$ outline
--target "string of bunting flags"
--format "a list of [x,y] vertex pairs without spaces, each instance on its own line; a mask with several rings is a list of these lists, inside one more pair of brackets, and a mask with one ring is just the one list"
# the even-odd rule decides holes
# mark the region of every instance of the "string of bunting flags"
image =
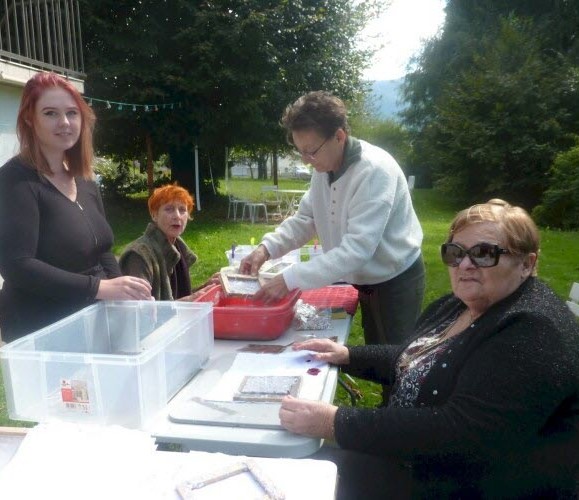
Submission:
[[91,108],[96,103],[103,104],[106,109],[115,109],[119,111],[127,110],[131,110],[135,112],[138,110],[143,110],[147,112],[179,108],[183,107],[180,102],[166,103],[140,104],[114,101],[105,99],[101,99],[88,96],[83,96]]

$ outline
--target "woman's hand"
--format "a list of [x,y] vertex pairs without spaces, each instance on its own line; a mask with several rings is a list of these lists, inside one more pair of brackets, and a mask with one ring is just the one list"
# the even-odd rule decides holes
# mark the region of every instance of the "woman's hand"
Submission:
[[268,251],[266,247],[261,243],[254,251],[247,256],[242,259],[239,266],[239,273],[244,274],[249,274],[253,276],[257,276],[259,270],[264,263],[268,260],[270,256]]
[[101,279],[96,297],[95,298],[99,300],[154,300],[151,296],[151,284],[146,280],[141,278],[130,276],[122,276],[111,279]]
[[292,349],[297,351],[304,350],[314,351],[313,359],[326,362],[336,365],[344,365],[349,364],[349,351],[347,347],[326,338],[327,339],[309,339],[302,342],[297,342],[293,344]]
[[218,285],[221,283],[220,280],[220,273],[216,272],[202,285],[198,289],[198,291],[200,291],[214,285]]
[[291,396],[286,396],[282,400],[279,414],[281,425],[289,431],[294,433],[316,438],[334,439],[334,425],[335,415],[338,409],[336,406],[321,402],[295,398]]
[[262,301],[266,304],[278,301],[286,296],[289,292],[282,274],[280,274],[266,281],[253,297],[257,301]]
[[[192,302],[196,300],[201,296],[208,292],[213,287],[215,283],[213,283],[211,278],[206,284],[194,292],[189,295],[176,299],[179,301],[183,301]],[[217,278],[217,284],[219,281]]]

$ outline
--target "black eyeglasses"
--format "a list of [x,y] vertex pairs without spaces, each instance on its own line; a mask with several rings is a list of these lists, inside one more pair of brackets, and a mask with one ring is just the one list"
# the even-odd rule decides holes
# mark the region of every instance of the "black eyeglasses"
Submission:
[[325,139],[321,145],[312,152],[303,152],[296,148],[295,149],[296,151],[300,156],[314,160],[317,154],[322,148],[330,139],[333,136],[330,136]]
[[448,266],[455,267],[459,266],[463,259],[468,255],[472,263],[477,267],[493,267],[497,265],[502,254],[510,254],[509,250],[499,247],[499,245],[487,243],[481,243],[473,246],[468,250],[455,243],[446,243],[441,245],[441,253],[442,261]]

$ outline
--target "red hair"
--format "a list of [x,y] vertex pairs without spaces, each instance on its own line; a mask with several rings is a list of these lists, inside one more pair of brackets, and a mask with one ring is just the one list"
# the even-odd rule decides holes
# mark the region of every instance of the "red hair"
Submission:
[[96,118],[94,112],[86,103],[77,89],[69,81],[54,73],[42,72],[29,79],[24,88],[17,119],[17,135],[20,142],[20,151],[19,156],[39,172],[48,175],[53,175],[50,167],[39,146],[34,128],[36,103],[47,89],[60,88],[69,93],[78,107],[81,117],[81,127],[79,139],[74,146],[65,152],[65,161],[72,175],[90,179],[93,175],[92,165],[93,159],[93,148],[92,137]]
[[155,189],[153,193],[148,200],[148,206],[151,217],[157,212],[162,205],[175,201],[181,202],[186,205],[188,213],[191,214],[195,206],[194,199],[192,195],[185,189],[176,184],[168,184]]

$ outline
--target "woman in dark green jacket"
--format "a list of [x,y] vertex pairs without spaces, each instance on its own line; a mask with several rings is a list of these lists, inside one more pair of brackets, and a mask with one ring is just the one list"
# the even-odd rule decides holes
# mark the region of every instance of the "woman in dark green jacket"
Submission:
[[[119,263],[123,274],[144,278],[151,284],[153,297],[157,300],[193,300],[200,292],[200,288],[193,293],[188,269],[196,262],[197,257],[180,237],[185,229],[194,207],[194,200],[187,190],[177,185],[165,185],[154,190],[148,201],[149,210],[152,220],[148,225],[143,235],[128,245],[121,256]],[[213,278],[201,288],[213,283]]]

